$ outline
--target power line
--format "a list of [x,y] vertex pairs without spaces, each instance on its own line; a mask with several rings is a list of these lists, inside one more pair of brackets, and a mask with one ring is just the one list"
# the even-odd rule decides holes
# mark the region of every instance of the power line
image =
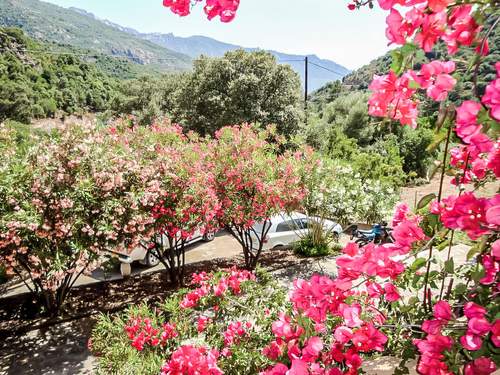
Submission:
[[278,59],[278,62],[304,62],[304,59],[284,59],[282,60]]
[[341,73],[330,69],[318,64],[309,61],[309,64],[311,64],[318,67],[328,71],[337,75],[344,76],[345,74],[346,73]]

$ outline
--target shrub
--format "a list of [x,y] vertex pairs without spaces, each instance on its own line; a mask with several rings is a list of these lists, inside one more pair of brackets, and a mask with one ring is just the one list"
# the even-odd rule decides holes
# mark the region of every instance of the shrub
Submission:
[[271,339],[271,325],[278,317],[278,312],[288,308],[285,300],[286,291],[281,287],[267,274],[258,269],[256,274],[245,271],[231,269],[208,274],[203,272],[193,276],[192,289],[183,289],[175,293],[162,304],[153,308],[143,305],[130,307],[126,312],[113,316],[101,315],[92,333],[89,346],[94,354],[98,357],[100,373],[106,374],[121,373],[148,374],[158,374],[162,367],[182,368],[183,358],[187,356],[193,359],[191,364],[201,370],[206,365],[207,357],[211,350],[214,363],[227,374],[254,374],[269,364],[269,359],[262,353],[262,349]]
[[[9,135],[0,140],[0,149],[5,149],[0,174],[2,182],[0,189],[0,259],[10,273],[28,277],[27,287],[40,299],[50,314],[57,314],[79,275],[94,270],[107,250],[133,249],[146,233],[151,222],[148,206],[148,196],[144,194],[145,187],[142,182],[147,171],[141,170],[133,157],[120,149],[111,137],[100,128],[71,126],[54,132],[49,136],[37,137],[28,142],[28,146],[18,148]],[[9,129],[3,129],[4,134],[9,134]]]
[[309,257],[317,257],[329,255],[331,254],[331,249],[328,243],[322,242],[324,243],[315,243],[310,235],[308,235],[301,239],[296,243],[294,244],[293,248],[295,253],[302,256]]
[[[277,139],[273,129],[269,128],[265,131],[257,131],[249,125],[238,127],[226,127],[217,132],[216,141],[211,143],[211,162],[214,168],[214,181],[216,193],[221,206],[218,215],[219,223],[241,244],[244,255],[246,268],[254,269],[259,259],[266,236],[271,226],[270,217],[283,211],[290,211],[298,207],[306,193],[297,169],[302,157],[301,152],[294,155],[287,153],[278,156],[280,142],[272,143],[267,139]],[[261,223],[261,231],[254,228],[255,223]]]

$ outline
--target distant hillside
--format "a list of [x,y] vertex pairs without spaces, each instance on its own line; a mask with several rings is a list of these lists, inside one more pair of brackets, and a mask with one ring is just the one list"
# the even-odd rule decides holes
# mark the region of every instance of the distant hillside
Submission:
[[[222,42],[208,37],[202,36],[178,37],[171,33],[168,34],[156,33],[143,34],[129,28],[124,28],[118,25],[113,25],[116,27],[166,48],[191,56],[193,58],[203,55],[214,57],[219,57],[230,51],[242,48],[247,51],[253,51],[259,48],[247,48],[232,44]],[[308,55],[309,61],[309,92],[312,92],[329,82],[342,79],[346,75],[350,73],[350,70],[330,60],[322,59],[314,55]],[[270,50],[270,51],[278,60],[278,62],[291,65],[294,70],[299,74],[303,83],[305,74],[304,60],[305,56],[301,55],[288,54]],[[321,68],[313,64],[320,65],[325,68]]]
[[[37,39],[74,46],[78,48],[115,56],[120,56],[138,65],[141,69],[125,66],[125,74],[120,70],[116,76],[123,78],[133,77],[140,73],[155,71],[164,72],[190,70],[192,59],[202,55],[220,57],[226,52],[242,48],[241,46],[221,42],[204,36],[178,37],[172,34],[163,34],[159,33],[143,34],[133,29],[119,25],[107,20],[99,19],[91,13],[79,8],[65,8],[37,0],[0,0],[0,26],[21,28],[27,34]],[[341,79],[350,72],[348,69],[330,60],[321,59],[314,55],[309,55],[309,92],[312,92],[329,82]],[[300,76],[304,84],[304,56],[283,53],[276,51],[269,51],[274,54],[280,63],[289,64]],[[243,48],[250,52],[257,48]],[[112,66],[111,71],[115,70],[116,66]]]
[[25,36],[19,28],[0,28],[0,90],[0,122],[6,119],[10,119],[22,122],[28,122],[34,118],[39,118],[76,113],[99,112],[109,109],[114,99],[118,94],[116,81],[105,74],[94,64],[90,64],[81,60],[73,54],[54,54],[45,52],[58,47],[62,53],[62,47],[36,41]]
[[[380,75],[385,74],[389,71],[392,62],[391,51],[374,60],[368,64],[360,68],[345,76],[342,81],[344,88],[350,90],[363,90],[367,89],[375,74]],[[489,54],[484,59],[480,66],[478,73],[478,88],[481,94],[487,83],[496,77],[495,63],[500,60],[500,27],[496,27],[489,38]],[[449,56],[444,43],[438,43],[434,48],[433,52],[427,54],[417,61],[415,68],[419,68],[419,63],[426,63],[432,59],[447,60],[451,59],[459,61],[472,61],[471,56],[474,52],[469,48],[460,49],[455,56]],[[461,64],[457,64],[457,70],[464,75],[463,81],[467,81],[472,82],[472,72],[468,70],[468,66]],[[485,28],[487,30],[494,20],[490,18]],[[470,89],[470,87],[466,87],[462,89]]]
[[[344,77],[341,83],[328,83],[314,92],[311,96],[311,101],[321,106],[331,102],[341,94],[356,91],[363,91],[368,90],[368,87],[372,80],[374,75],[380,75],[387,74],[391,67],[392,61],[391,51],[374,60],[368,64],[352,72]],[[500,28],[496,27],[494,31],[489,38],[489,54],[485,57],[478,70],[477,84],[478,92],[482,95],[487,84],[496,78],[495,62],[500,61]],[[420,64],[427,63],[430,59],[449,60],[450,58],[457,61],[472,61],[471,56],[474,52],[469,48],[464,48],[459,50],[456,55],[450,57],[447,53],[445,45],[441,43],[435,46],[433,52],[421,56],[415,63],[415,68],[419,70]],[[459,99],[472,99],[472,85],[474,72],[470,70],[468,66],[458,63],[456,73],[463,75],[460,83],[450,95],[451,100]],[[487,22],[493,22],[492,18]]]
[[65,44],[114,56],[122,56],[135,63],[160,71],[181,71],[191,69],[191,57],[162,47],[127,32],[127,29],[120,30],[116,25],[111,25],[98,19],[90,13],[75,8],[67,9],[48,3],[35,0],[0,0],[0,26],[15,27],[21,28],[24,32],[36,39]]

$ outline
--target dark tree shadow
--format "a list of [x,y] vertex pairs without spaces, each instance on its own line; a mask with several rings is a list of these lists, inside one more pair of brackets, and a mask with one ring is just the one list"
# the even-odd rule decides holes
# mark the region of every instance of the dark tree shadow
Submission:
[[7,375],[27,375],[56,374],[60,375],[93,374],[93,358],[87,348],[87,339],[95,322],[91,317],[79,320],[65,323],[31,331],[20,337],[11,337],[3,341],[0,351],[0,371]]

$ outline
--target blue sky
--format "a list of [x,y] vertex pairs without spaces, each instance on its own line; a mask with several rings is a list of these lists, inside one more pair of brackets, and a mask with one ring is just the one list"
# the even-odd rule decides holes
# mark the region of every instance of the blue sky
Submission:
[[369,10],[368,8],[354,12],[347,9],[347,0],[242,0],[236,19],[232,23],[224,24],[216,20],[209,22],[202,12],[202,6],[196,6],[191,16],[183,18],[176,16],[162,6],[162,0],[45,0],[64,7],[74,6],[92,12],[97,16],[125,26],[131,27],[143,32],[171,32],[179,36],[202,35],[212,37],[221,41],[249,47],[257,47],[277,50],[281,52],[303,54],[315,54],[322,58],[331,59],[351,69],[357,68],[388,51],[387,42],[384,35],[385,23],[385,14],[377,9]]

